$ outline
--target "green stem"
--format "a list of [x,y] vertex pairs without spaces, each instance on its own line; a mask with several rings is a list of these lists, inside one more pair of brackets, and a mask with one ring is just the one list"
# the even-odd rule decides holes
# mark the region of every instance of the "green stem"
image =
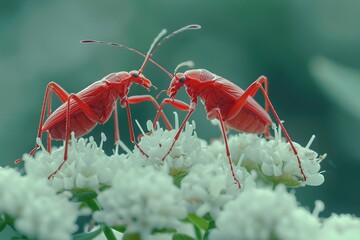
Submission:
[[98,211],[102,210],[101,209],[101,206],[100,206],[95,198],[93,199],[86,200],[87,205],[88,205],[93,212]]
[[111,228],[107,226],[105,225],[106,224],[102,225],[104,235],[105,235],[108,240],[117,240],[117,239],[114,233]]
[[195,232],[195,233],[197,240],[202,240],[202,236],[200,228],[198,227],[194,224],[193,224]]
[[[101,225],[101,226],[103,230],[104,235],[106,236],[107,240],[116,240],[116,237],[111,228],[104,224]],[[101,209],[101,206],[100,206],[95,198],[94,198],[86,201],[86,202],[90,208],[91,208],[93,212],[102,210]]]

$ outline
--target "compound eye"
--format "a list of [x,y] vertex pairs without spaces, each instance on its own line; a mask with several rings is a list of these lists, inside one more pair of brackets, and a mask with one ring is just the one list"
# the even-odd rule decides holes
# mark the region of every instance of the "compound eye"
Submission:
[[138,73],[134,73],[136,72],[132,73],[132,75],[134,78],[138,78],[139,77]]
[[179,81],[180,83],[184,83],[186,78],[185,76],[181,76],[179,79]]

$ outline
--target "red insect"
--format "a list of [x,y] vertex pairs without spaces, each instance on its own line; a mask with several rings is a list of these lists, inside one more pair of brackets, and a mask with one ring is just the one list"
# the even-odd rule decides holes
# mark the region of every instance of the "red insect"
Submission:
[[[300,159],[292,141],[277,114],[268,96],[268,81],[266,77],[262,76],[252,83],[245,91],[233,83],[204,69],[188,70],[184,73],[176,73],[172,80],[167,92],[168,98],[164,99],[156,116],[154,122],[154,127],[165,104],[169,104],[181,110],[188,112],[177,133],[170,148],[163,159],[170,153],[175,143],[178,139],[186,123],[196,108],[199,96],[202,101],[206,109],[208,120],[217,119],[220,121],[222,133],[226,149],[226,153],[229,163],[232,175],[240,189],[240,184],[234,173],[226,134],[228,128],[243,132],[249,133],[260,134],[264,133],[269,137],[269,126],[273,123],[268,113],[269,108],[270,108],[289,143],[297,159],[300,171],[304,181],[306,181],[306,177],[303,171]],[[178,90],[184,86],[190,98],[190,105],[175,99]],[[265,109],[259,105],[253,97],[259,89],[265,97]]]
[[[145,77],[142,73],[148,61],[152,62],[162,70],[169,74],[164,68],[151,59],[154,52],[159,48],[161,44],[177,34],[186,30],[197,29],[201,27],[197,25],[189,25],[177,30],[164,38],[154,47],[155,43],[167,32],[164,29],[155,39],[146,56],[134,49],[119,44],[93,40],[83,40],[82,43],[95,43],[111,45],[127,49],[146,58],[139,70],[135,70],[128,72],[111,73],[102,79],[92,84],[83,90],[75,94],[73,93],[69,94],[59,85],[54,82],[49,83],[46,89],[42,107],[38,132],[37,137],[41,138],[43,132],[48,132],[48,151],[51,152],[51,140],[65,140],[64,160],[57,170],[50,175],[49,178],[53,177],[61,168],[66,161],[68,156],[68,144],[71,132],[74,132],[76,138],[80,137],[88,133],[98,124],[105,124],[114,111],[115,131],[115,140],[118,145],[120,138],[118,125],[116,101],[119,97],[121,108],[126,108],[130,134],[130,139],[141,152],[147,156],[142,150],[136,142],[133,128],[131,114],[129,105],[147,101],[152,102],[158,110],[160,106],[151,95],[146,95],[127,97],[132,83],[138,84],[148,90],[152,85],[151,81]],[[52,93],[54,93],[60,98],[62,105],[53,112],[51,112],[51,107]],[[171,125],[160,109],[162,116],[169,129]],[[29,154],[33,155],[40,147],[37,143],[35,147]],[[47,109],[47,118],[44,123],[45,112]],[[18,159],[15,163],[19,163],[23,159]]]

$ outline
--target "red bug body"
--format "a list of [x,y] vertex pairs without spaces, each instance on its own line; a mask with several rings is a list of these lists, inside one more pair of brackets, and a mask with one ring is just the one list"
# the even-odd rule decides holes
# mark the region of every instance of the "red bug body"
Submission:
[[[266,77],[262,76],[250,85],[245,91],[231,82],[208,71],[203,69],[197,69],[175,74],[167,91],[168,99],[164,99],[156,116],[154,122],[154,127],[165,104],[169,104],[183,111],[188,111],[187,115],[178,130],[178,131],[170,148],[163,158],[164,159],[171,151],[180,134],[186,123],[196,108],[198,96],[201,99],[205,106],[207,114],[207,118],[211,120],[215,118],[219,120],[226,149],[226,153],[229,163],[232,175],[239,187],[241,186],[235,175],[232,164],[226,133],[229,128],[239,131],[258,134],[264,133],[269,136],[268,128],[272,121],[268,113],[269,108],[270,108],[289,143],[297,159],[301,175],[306,182],[306,177],[301,166],[301,162],[294,145],[270,101],[267,91],[268,81]],[[178,90],[184,86],[190,98],[190,105],[175,99]],[[265,109],[260,106],[253,98],[259,89],[265,97]]]
[[[80,137],[90,132],[98,123],[103,124],[107,122],[111,115],[115,107],[115,103],[118,98],[120,98],[120,103],[128,95],[129,89],[132,82],[140,84],[147,89],[151,86],[151,82],[142,75],[135,78],[133,75],[127,72],[120,72],[116,73],[112,73],[105,77],[101,80],[94,83],[78,93],[76,95],[95,112],[98,118],[96,122],[88,117],[84,111],[75,100],[70,100],[70,125],[71,127],[70,132],[74,132],[76,138]],[[42,132],[48,131],[52,140],[65,140],[66,136],[65,132],[66,126],[66,113],[68,104],[66,101],[48,117],[41,129]],[[123,103],[121,107],[126,107]]]
[[[212,109],[218,108],[220,111],[226,126],[233,129],[243,132],[258,134],[264,133],[267,128],[272,122],[270,117],[266,111],[251,97],[248,98],[244,105],[243,109],[236,115],[228,119],[228,115],[232,107],[244,92],[241,88],[231,82],[208,71],[203,69],[198,69],[196,70],[192,70],[186,71],[183,75],[187,78],[184,85],[189,96],[194,97],[198,96],[203,102],[207,112],[211,112]],[[176,78],[180,78],[182,74],[178,73]],[[169,90],[174,91],[175,89]]]

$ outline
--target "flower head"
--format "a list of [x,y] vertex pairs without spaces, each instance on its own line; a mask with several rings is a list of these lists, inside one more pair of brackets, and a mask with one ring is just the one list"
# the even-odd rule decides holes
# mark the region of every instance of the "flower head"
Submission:
[[[201,217],[208,213],[214,218],[216,218],[226,203],[236,197],[240,192],[238,186],[235,182],[231,174],[229,166],[224,156],[219,156],[218,161],[213,160],[207,164],[198,164],[192,167],[187,176],[185,176],[181,183],[181,188],[182,196],[185,200],[189,211]],[[242,189],[253,186],[255,186],[255,182],[248,172],[245,169],[235,166],[235,173],[238,179],[242,184]]]
[[148,158],[144,157],[138,149],[135,149],[133,154],[130,156],[132,163],[137,162],[139,166],[150,165],[158,168],[166,167],[170,173],[182,171],[186,171],[196,164],[203,163],[208,163],[215,157],[208,151],[206,142],[198,138],[195,131],[195,124],[194,120],[191,124],[187,122],[184,130],[180,135],[169,155],[162,162],[162,158],[165,156],[173,142],[178,129],[174,129],[169,131],[161,128],[153,129],[151,121],[147,121],[147,128],[151,133],[151,135],[144,135],[138,145],[148,154]]
[[[75,139],[72,133],[72,140],[69,147],[68,158],[60,171],[58,171],[50,181],[50,183],[56,190],[70,190],[74,188],[85,188],[97,191],[102,184],[109,185],[111,182],[113,176],[118,168],[122,167],[124,161],[126,157],[125,155],[114,155],[110,157],[106,155],[102,149],[102,143],[107,139],[103,133],[99,147],[91,136],[89,139],[79,138],[81,139]],[[40,152],[33,157],[26,155],[24,157],[26,173],[37,178],[45,179],[56,170],[64,160],[64,147],[60,147],[60,148],[53,150],[50,154],[44,150]],[[38,143],[44,148],[40,142]]]
[[320,224],[316,217],[303,208],[297,206],[296,200],[294,196],[286,192],[285,188],[281,184],[273,191],[269,189],[251,188],[246,189],[233,200],[224,205],[224,209],[216,220],[217,228],[210,233],[210,239],[214,240],[221,239],[252,239],[256,240],[277,239],[281,240],[292,239],[296,240],[317,239],[318,231]]
[[97,199],[104,210],[95,213],[94,218],[96,221],[103,222],[110,226],[127,226],[127,233],[139,233],[145,238],[154,230],[159,229],[176,227],[179,223],[179,220],[185,217],[187,213],[183,202],[181,198],[180,190],[174,185],[170,176],[165,172],[156,170],[150,166],[145,167],[124,169],[119,170],[113,179],[112,187],[100,193]]
[[[233,161],[237,161],[242,160],[242,165],[248,169],[255,169],[272,182],[278,182],[289,185],[294,186],[302,185],[302,177],[297,159],[289,143],[282,140],[280,133],[275,131],[275,139],[265,139],[253,134],[240,133],[234,136],[229,137],[228,143]],[[304,184],[316,186],[320,185],[324,182],[324,178],[320,169],[320,163],[327,155],[320,156],[314,151],[309,148],[314,139],[314,135],[305,147],[293,142],[301,162],[307,180]],[[219,154],[222,145],[217,142],[212,143],[213,149],[213,154]]]
[[30,238],[39,239],[71,239],[71,234],[78,229],[75,223],[77,217],[77,205],[68,201],[65,195],[56,194],[55,190],[48,185],[45,180],[40,180],[30,176],[21,176],[16,170],[0,168],[0,214],[6,214],[14,219],[14,225],[17,230]]
[[348,214],[342,214],[340,215],[336,214],[332,214],[328,219],[324,220],[320,233],[321,239],[335,240],[338,239],[355,240],[359,238],[360,234],[360,219]]

